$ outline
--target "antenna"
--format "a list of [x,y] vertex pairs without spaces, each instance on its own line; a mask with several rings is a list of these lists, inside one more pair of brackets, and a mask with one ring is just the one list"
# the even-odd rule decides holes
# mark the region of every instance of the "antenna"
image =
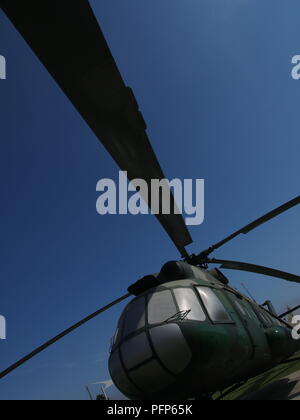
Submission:
[[250,296],[253,301],[257,303],[255,299],[247,288],[244,283],[241,283],[242,287],[245,289],[246,293]]

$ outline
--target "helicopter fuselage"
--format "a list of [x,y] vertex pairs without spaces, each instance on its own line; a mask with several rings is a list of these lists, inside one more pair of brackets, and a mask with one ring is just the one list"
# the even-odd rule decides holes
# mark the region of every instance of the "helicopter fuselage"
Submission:
[[117,331],[113,341],[109,364],[111,376],[119,390],[131,399],[185,399],[209,395],[255,376],[277,365],[300,349],[300,341],[293,340],[291,330],[287,325],[273,317],[262,307],[205,270],[182,263],[177,263],[182,277],[187,277],[178,280],[178,273],[172,269],[173,281],[168,281],[141,293],[126,307],[120,319]]

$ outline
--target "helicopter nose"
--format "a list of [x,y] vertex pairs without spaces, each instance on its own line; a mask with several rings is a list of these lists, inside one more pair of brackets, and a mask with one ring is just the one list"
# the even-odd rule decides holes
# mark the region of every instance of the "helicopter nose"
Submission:
[[165,324],[149,329],[130,338],[124,341],[111,355],[109,363],[110,374],[114,382],[123,393],[129,396],[137,398],[146,394],[150,395],[156,393],[172,384],[176,381],[176,377],[186,369],[191,361],[192,357],[192,353],[181,331],[179,325],[175,324]]

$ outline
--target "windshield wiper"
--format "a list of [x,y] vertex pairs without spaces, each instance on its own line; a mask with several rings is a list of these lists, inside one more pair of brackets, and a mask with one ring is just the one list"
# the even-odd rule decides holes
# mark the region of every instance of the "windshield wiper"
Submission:
[[187,310],[185,311],[180,311],[165,321],[163,322],[166,323],[174,321],[183,321],[187,318],[191,311],[192,310]]

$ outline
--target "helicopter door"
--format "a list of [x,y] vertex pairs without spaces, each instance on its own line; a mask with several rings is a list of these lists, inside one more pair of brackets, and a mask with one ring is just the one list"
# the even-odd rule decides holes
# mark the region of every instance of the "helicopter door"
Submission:
[[254,334],[252,320],[249,314],[244,307],[241,300],[233,293],[229,291],[223,291],[222,293],[227,299],[231,305],[233,310],[232,315],[237,323],[241,323],[244,328],[237,328],[239,335],[243,337],[243,341],[248,341],[248,356],[251,360],[255,357],[256,347],[254,338]]
[[252,359],[257,358],[262,358],[265,360],[269,358],[268,348],[268,344],[264,334],[262,334],[262,326],[260,321],[256,314],[249,303],[234,296],[232,296],[234,303],[235,307],[243,321],[244,326],[250,338],[252,345],[253,352],[252,355]]

